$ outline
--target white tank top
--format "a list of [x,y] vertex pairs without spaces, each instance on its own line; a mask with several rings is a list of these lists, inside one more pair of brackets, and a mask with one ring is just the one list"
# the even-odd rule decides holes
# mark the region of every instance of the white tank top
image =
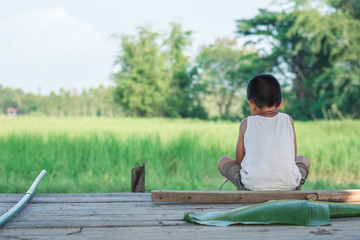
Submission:
[[301,179],[301,175],[298,168],[295,163],[294,134],[290,118],[287,114],[279,113],[273,117],[251,116],[247,117],[247,128],[244,137],[245,156],[241,164],[242,167],[240,171],[242,184],[248,189],[253,190],[294,190],[299,184]]

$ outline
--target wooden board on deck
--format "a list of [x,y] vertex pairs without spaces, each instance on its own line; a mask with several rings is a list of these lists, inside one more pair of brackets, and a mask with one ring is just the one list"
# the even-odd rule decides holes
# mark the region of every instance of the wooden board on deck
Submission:
[[360,190],[330,190],[302,191],[188,191],[166,190],[167,191],[159,190],[151,191],[152,201],[155,202],[172,202],[195,203],[259,203],[271,200],[277,200],[290,199],[319,201],[338,202],[360,202]]
[[[0,239],[130,239],[160,239],[243,239],[290,239],[294,240],[319,239],[360,239],[360,217],[332,219],[332,225],[317,227],[272,225],[238,225],[230,227],[215,227],[190,224],[182,220],[184,215],[187,211],[198,212],[207,212],[231,210],[248,204],[216,204],[174,203],[162,203],[152,202],[150,193],[96,193],[92,194],[35,194],[28,204],[8,222],[0,228]],[[23,194],[0,194],[0,216],[22,198]]]

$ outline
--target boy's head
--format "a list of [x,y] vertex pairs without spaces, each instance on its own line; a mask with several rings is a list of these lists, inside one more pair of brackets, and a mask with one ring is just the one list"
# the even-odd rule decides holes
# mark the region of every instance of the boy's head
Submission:
[[250,79],[247,88],[247,95],[248,101],[251,101],[255,103],[257,107],[261,108],[266,107],[270,107],[274,106],[277,107],[281,104],[282,100],[282,95],[279,82],[276,78],[269,74],[258,74]]

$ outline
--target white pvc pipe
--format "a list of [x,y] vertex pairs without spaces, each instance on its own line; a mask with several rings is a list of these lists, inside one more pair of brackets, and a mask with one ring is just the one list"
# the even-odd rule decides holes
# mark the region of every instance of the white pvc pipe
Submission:
[[21,200],[8,211],[0,217],[0,226],[1,226],[6,223],[9,219],[24,207],[26,203],[30,200],[33,195],[36,188],[45,174],[46,174],[46,170],[42,170],[29,189]]

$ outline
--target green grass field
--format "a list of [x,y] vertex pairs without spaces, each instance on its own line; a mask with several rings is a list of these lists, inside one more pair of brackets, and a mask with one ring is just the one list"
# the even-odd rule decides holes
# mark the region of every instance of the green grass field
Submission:
[[[162,189],[185,190],[218,190],[224,179],[218,172],[216,165],[218,159],[223,155],[234,156],[239,123],[175,119],[138,119],[124,118],[120,119],[104,118],[41,118],[18,117],[16,118],[0,118],[0,193],[24,193],[43,168],[49,171],[37,189],[37,193],[123,192],[130,191],[130,174],[131,168],[144,162],[146,163],[146,190]],[[298,154],[306,155],[313,164],[308,180],[302,189],[335,189],[360,188],[359,172],[360,168],[360,121],[348,120],[346,121],[325,121],[295,122],[298,145]],[[227,183],[223,190],[235,190],[231,183]]]

